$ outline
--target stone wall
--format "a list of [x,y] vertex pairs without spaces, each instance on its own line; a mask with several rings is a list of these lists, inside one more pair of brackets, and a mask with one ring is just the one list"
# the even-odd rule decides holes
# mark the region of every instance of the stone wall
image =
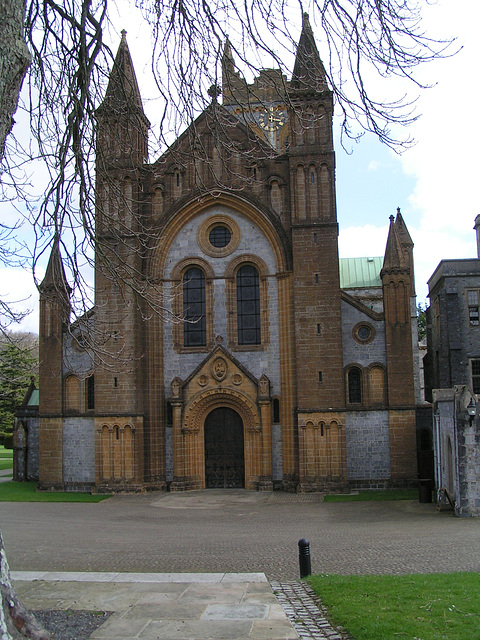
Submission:
[[389,426],[389,411],[357,411],[346,413],[346,440],[347,462],[347,475],[349,481],[365,480],[370,481],[385,480],[390,478],[390,449]]
[[435,482],[437,490],[444,487],[455,504],[455,514],[459,516],[480,516],[480,417],[478,409],[476,416],[471,419],[467,417],[467,406],[473,396],[470,389],[463,384],[451,389],[437,389],[433,390],[434,411]]
[[63,423],[63,478],[65,483],[95,483],[95,450],[94,417],[65,417]]

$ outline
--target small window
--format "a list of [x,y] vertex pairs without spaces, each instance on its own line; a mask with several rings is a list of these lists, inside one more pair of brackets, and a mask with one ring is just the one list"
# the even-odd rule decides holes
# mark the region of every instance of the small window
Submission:
[[93,410],[95,407],[95,394],[94,377],[93,375],[87,378],[87,410]]
[[273,401],[273,423],[276,424],[280,423],[280,403],[278,398],[274,398]]
[[480,326],[479,303],[479,290],[467,290],[467,296],[468,308],[469,322],[470,326]]
[[167,425],[168,427],[172,427],[173,423],[173,411],[172,406],[170,402],[166,402],[166,413]]
[[260,298],[259,275],[257,269],[252,265],[245,265],[238,270],[236,278],[237,300],[237,313],[238,345],[248,345],[261,344],[260,305]]
[[480,359],[476,359],[471,361],[472,383],[473,392],[476,394],[480,394]]
[[360,368],[356,367],[352,367],[348,373],[348,399],[350,404],[360,404],[362,401],[361,374]]

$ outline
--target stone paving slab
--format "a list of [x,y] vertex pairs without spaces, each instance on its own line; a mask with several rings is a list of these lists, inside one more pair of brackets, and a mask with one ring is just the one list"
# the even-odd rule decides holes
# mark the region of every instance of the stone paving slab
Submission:
[[147,574],[65,573],[63,578],[60,572],[11,572],[16,591],[26,607],[34,611],[43,609],[66,610],[109,611],[113,614],[89,637],[93,640],[222,640],[295,640],[299,637],[283,609],[279,604],[264,574],[239,574],[237,581],[234,574]]

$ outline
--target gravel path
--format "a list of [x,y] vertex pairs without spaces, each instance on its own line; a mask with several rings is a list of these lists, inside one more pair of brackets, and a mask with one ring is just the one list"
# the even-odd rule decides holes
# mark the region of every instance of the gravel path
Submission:
[[43,610],[32,612],[45,629],[53,634],[52,640],[88,640],[92,633],[104,623],[112,613],[96,611],[96,612],[72,610]]

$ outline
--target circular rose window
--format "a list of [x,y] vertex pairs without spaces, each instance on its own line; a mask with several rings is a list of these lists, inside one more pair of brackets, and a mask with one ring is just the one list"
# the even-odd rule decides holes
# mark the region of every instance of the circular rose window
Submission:
[[209,241],[212,246],[216,248],[222,248],[227,247],[231,240],[231,233],[230,229],[223,225],[220,225],[213,227],[209,233]]
[[197,241],[199,246],[203,252],[212,257],[223,257],[229,255],[235,251],[240,241],[240,230],[238,225],[234,219],[229,216],[221,214],[211,215],[200,226],[197,233]]
[[362,344],[368,344],[374,339],[375,335],[375,331],[374,327],[370,324],[364,323],[359,323],[354,326],[352,331],[352,335],[356,341]]

